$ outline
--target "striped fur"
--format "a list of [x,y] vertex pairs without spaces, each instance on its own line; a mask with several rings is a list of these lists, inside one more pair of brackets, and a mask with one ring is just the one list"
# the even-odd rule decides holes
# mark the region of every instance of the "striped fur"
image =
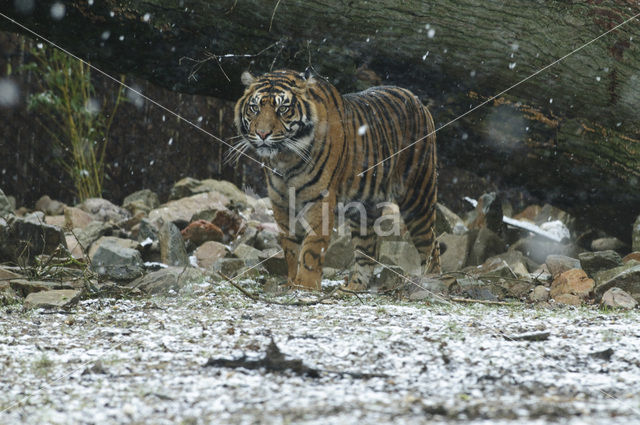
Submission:
[[[361,235],[359,215],[349,216],[355,255],[348,288],[354,290],[366,289],[375,262],[368,257],[376,258],[376,236],[371,227],[382,211],[375,206],[382,201],[395,201],[428,270],[439,270],[439,258],[434,233],[436,194],[436,146],[434,133],[361,176],[361,172],[435,130],[431,115],[415,95],[405,89],[391,86],[374,87],[358,93],[342,95],[328,82],[305,73],[283,70],[269,73],[257,78],[245,72],[241,78],[247,89],[235,106],[235,123],[242,138],[236,148],[243,152],[252,150],[281,175],[266,171],[266,178],[276,220],[282,232],[280,240],[288,266],[290,285],[310,289],[320,289],[323,262],[329,239],[326,231],[334,227],[334,214],[323,221],[323,211],[334,211],[338,202],[361,202],[366,206],[368,231]],[[297,221],[295,229],[290,229],[290,188],[295,188],[295,214],[305,219],[309,227],[302,226]]]

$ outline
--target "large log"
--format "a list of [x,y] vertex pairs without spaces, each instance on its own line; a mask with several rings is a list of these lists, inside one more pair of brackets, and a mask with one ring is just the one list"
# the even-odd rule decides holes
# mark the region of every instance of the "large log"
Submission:
[[[144,0],[115,1],[41,0],[32,8],[19,10],[13,5],[31,2],[0,2],[1,12],[111,73],[130,73],[176,91],[235,99],[241,91],[238,74],[247,67],[257,72],[284,67],[302,69],[310,64],[345,92],[378,83],[403,85],[413,90],[431,104],[438,125],[442,125],[604,33],[640,11],[635,0],[609,0],[578,2],[514,0],[509,2],[476,0],[405,1],[287,0]],[[438,136],[442,164],[466,168],[509,185],[520,185],[541,198],[563,206],[628,240],[632,218],[640,212],[640,125],[637,114],[640,109],[640,24],[636,19],[613,31],[442,130]],[[14,24],[2,18],[0,28],[28,33]],[[51,8],[55,4],[65,4],[64,16],[57,20]]]

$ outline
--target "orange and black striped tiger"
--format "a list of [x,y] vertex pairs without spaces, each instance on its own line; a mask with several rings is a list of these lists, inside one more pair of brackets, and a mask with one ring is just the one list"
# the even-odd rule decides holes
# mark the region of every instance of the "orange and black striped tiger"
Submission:
[[[347,288],[354,290],[365,289],[375,265],[377,239],[371,227],[383,211],[375,205],[385,201],[395,201],[424,263],[432,270],[439,270],[439,256],[434,230],[436,198],[436,146],[433,118],[417,97],[408,90],[392,86],[373,87],[358,93],[341,95],[334,86],[308,72],[301,73],[282,69],[257,77],[245,72],[241,78],[246,90],[235,106],[235,122],[241,138],[235,153],[251,150],[257,153],[274,172],[266,170],[266,180],[275,218],[281,230],[280,242],[285,254],[291,286],[309,289],[320,289],[324,257],[329,241],[329,230],[333,228],[334,212],[339,203],[357,201],[366,212],[365,233],[360,225],[361,212],[354,208],[345,212],[351,226],[355,257]],[[367,172],[363,171],[421,138],[426,138]]]

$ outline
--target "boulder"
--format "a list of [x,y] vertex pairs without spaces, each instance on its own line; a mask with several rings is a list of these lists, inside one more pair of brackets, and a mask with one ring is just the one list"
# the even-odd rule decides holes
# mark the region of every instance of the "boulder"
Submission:
[[188,241],[197,246],[198,246],[207,241],[213,241],[220,242],[224,239],[224,235],[221,229],[211,222],[204,220],[198,220],[190,223],[186,228],[181,231],[182,236],[186,243]]
[[640,299],[640,262],[632,260],[623,265],[612,269],[599,272],[595,274],[596,287],[595,289],[596,295],[601,296],[609,289],[613,287],[617,287],[627,292],[637,299]]
[[379,254],[379,261],[384,264],[389,265],[394,265],[400,267],[406,275],[421,275],[421,259],[420,255],[412,243],[405,241],[384,240],[380,243]]
[[588,277],[584,270],[578,269],[571,269],[562,273],[555,278],[552,283],[550,293],[551,297],[557,301],[560,295],[570,294],[578,297],[582,300],[587,299],[592,292],[595,286],[594,280]]
[[158,235],[162,262],[170,266],[185,266],[189,264],[189,261],[184,241],[181,233],[178,229],[176,225],[171,222],[165,222],[160,228]]
[[553,278],[555,278],[562,273],[568,270],[573,269],[581,269],[581,261],[577,259],[568,256],[552,254],[546,257],[545,263],[547,267]]
[[452,272],[461,270],[467,263],[467,259],[470,247],[470,237],[469,233],[458,235],[445,233],[438,238],[439,243],[447,247],[441,255],[441,267],[443,272]]
[[213,192],[223,195],[227,200],[224,206],[231,205],[236,208],[241,209],[252,206],[257,200],[241,190],[232,183],[224,180],[207,179],[202,181],[188,177],[186,177],[175,183],[169,195],[169,199],[173,200],[190,196],[202,193]]
[[9,199],[0,188],[0,217],[4,217],[14,213],[14,208],[11,203]]
[[218,259],[226,256],[227,250],[225,246],[221,243],[213,241],[206,241],[196,249],[194,253],[197,262],[200,267],[207,269],[211,267]]
[[131,288],[136,288],[147,294],[166,294],[173,290],[177,292],[186,285],[196,283],[200,283],[206,280],[205,274],[197,269],[192,267],[167,267],[147,274],[126,285]]
[[131,218],[131,214],[125,209],[115,205],[109,201],[101,198],[88,198],[76,207],[90,214],[98,220],[105,222],[118,223]]
[[36,201],[35,208],[36,210],[41,211],[47,215],[63,215],[64,211],[65,204],[56,200],[52,200],[48,195],[44,195]]
[[208,210],[226,210],[225,204],[228,204],[228,200],[224,195],[213,192],[207,192],[171,201],[158,207],[150,211],[148,217],[149,221],[157,227],[160,227],[162,222],[182,223],[187,224],[198,214]]
[[633,225],[632,234],[632,251],[636,252],[640,252],[640,216],[639,214]]
[[129,211],[133,216],[140,212],[148,213],[159,206],[159,199],[156,193],[148,189],[143,189],[133,193],[124,198],[122,207]]
[[632,309],[636,307],[638,303],[633,297],[623,290],[616,287],[612,287],[605,292],[602,297],[601,304],[608,307],[615,308]]
[[620,240],[614,237],[607,237],[603,238],[594,239],[591,243],[591,247],[592,251],[605,251],[612,250],[621,253],[626,250],[628,250],[628,246]]
[[485,227],[480,228],[470,249],[467,261],[467,265],[477,265],[481,264],[490,257],[506,252],[506,246],[504,241],[494,232]]
[[135,249],[124,247],[118,242],[108,238],[98,245],[91,258],[91,269],[101,276],[118,281],[128,281],[140,277],[143,273],[143,263],[140,252]]
[[26,298],[24,302],[24,308],[41,308],[58,309],[70,307],[79,301],[81,294],[80,290],[63,289],[61,290],[54,290],[30,293]]
[[612,250],[605,250],[607,251],[587,252],[580,253],[578,257],[582,268],[591,276],[600,271],[614,268],[622,265],[623,263],[622,259],[618,253]]
[[9,216],[5,226],[0,223],[0,261],[10,261],[20,263],[31,263],[36,256],[42,254],[49,255],[54,253],[56,249],[60,246],[67,250],[66,240],[63,232],[60,227],[49,225],[34,217],[26,218],[21,218],[13,216]]

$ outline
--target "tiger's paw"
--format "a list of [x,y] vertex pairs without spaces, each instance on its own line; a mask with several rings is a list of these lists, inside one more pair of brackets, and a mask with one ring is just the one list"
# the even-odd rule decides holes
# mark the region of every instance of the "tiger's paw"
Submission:
[[297,289],[309,291],[321,291],[321,273],[312,273],[314,272],[301,273],[299,272],[295,279],[289,284],[293,289]]

